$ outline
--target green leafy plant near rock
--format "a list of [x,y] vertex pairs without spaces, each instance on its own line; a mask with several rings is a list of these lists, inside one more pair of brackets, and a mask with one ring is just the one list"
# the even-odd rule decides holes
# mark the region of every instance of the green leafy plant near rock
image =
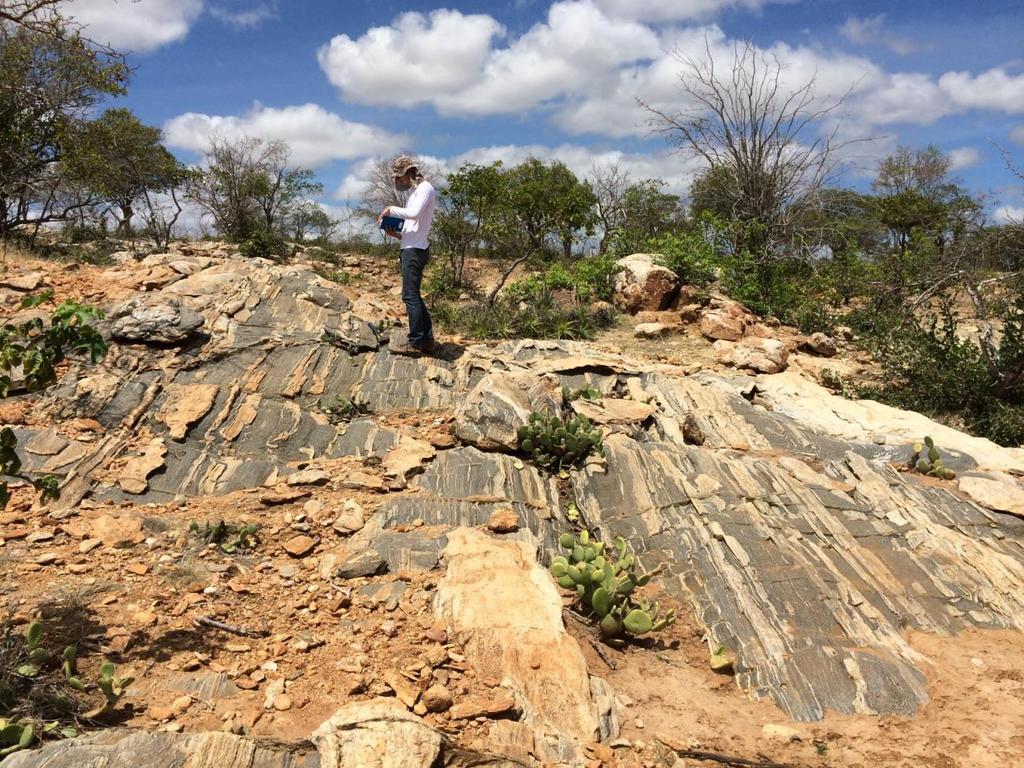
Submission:
[[944,466],[941,455],[935,445],[933,440],[930,436],[924,438],[924,447],[920,443],[914,444],[914,452],[908,463],[908,468],[921,474],[941,479],[950,480],[955,478],[955,473]]
[[600,391],[594,388],[587,386],[571,389],[567,386],[562,387],[563,398],[567,401],[574,401],[580,399],[593,400],[600,399],[601,395]]
[[604,447],[600,430],[594,428],[585,416],[575,415],[567,419],[557,414],[532,412],[526,425],[517,430],[518,448],[531,457],[535,464],[546,469],[555,471],[563,467],[580,465],[592,452],[604,457]]
[[[95,682],[86,682],[78,671],[75,645],[66,646],[61,653],[47,649],[44,643],[44,628],[41,622],[31,623],[24,636],[15,633],[8,621],[0,631],[0,758],[29,747],[37,741],[49,738],[75,738],[80,734],[79,723],[83,721],[97,721],[115,709],[134,679],[118,677],[114,663],[103,662]],[[91,707],[78,694],[102,693],[102,700]]]
[[658,604],[635,596],[635,590],[647,584],[661,569],[641,574],[634,550],[623,537],[615,537],[611,549],[603,541],[593,540],[585,529],[577,535],[568,532],[561,535],[559,542],[564,554],[554,558],[549,570],[562,588],[575,591],[579,601],[585,609],[598,617],[601,634],[605,642],[618,646],[623,644],[626,637],[637,637],[662,630],[675,622],[675,616],[672,610],[662,614]]
[[189,531],[205,543],[217,545],[225,554],[233,554],[251,552],[259,546],[258,525],[250,523],[232,524],[221,520],[215,523],[207,522],[201,526],[196,522],[192,522],[189,527]]
[[[88,323],[102,318],[104,313],[93,307],[66,300],[53,311],[48,324],[39,316],[17,324],[8,323],[0,327],[0,398],[7,397],[14,385],[13,372],[20,369],[24,389],[31,392],[42,390],[57,380],[57,366],[71,354],[87,355],[92,363],[100,362],[106,354],[107,346],[101,335]],[[4,427],[0,432],[0,510],[11,500],[6,478],[19,479],[32,485],[39,493],[43,502],[59,498],[59,480],[53,475],[33,479],[21,473],[22,463],[17,453],[17,438],[12,428]],[[21,303],[21,309],[32,309],[52,299],[53,292],[49,290],[26,298]]]

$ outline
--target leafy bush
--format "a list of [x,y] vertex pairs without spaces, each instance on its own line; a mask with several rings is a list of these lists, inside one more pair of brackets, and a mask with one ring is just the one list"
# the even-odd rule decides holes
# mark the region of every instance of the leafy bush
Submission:
[[264,258],[274,260],[280,260],[288,255],[289,251],[287,243],[277,233],[263,229],[258,229],[240,244],[239,251],[242,255],[251,258]]
[[1024,383],[1018,373],[1024,366],[1024,299],[1018,299],[1003,318],[1003,332],[995,361],[988,361],[974,338],[958,335],[958,323],[950,311],[929,317],[923,325],[901,308],[850,315],[857,325],[866,345],[882,366],[881,383],[860,388],[859,394],[899,407],[914,410],[936,418],[959,420],[970,431],[1003,445],[1016,446],[1024,443]]
[[591,339],[598,330],[611,324],[614,318],[607,313],[591,311],[588,307],[578,305],[567,308],[559,306],[547,295],[521,306],[519,302],[501,295],[492,305],[484,301],[461,304],[447,300],[436,303],[432,309],[433,319],[446,329],[460,332],[477,339],[547,338],[575,340]]
[[[57,380],[57,366],[73,353],[87,354],[92,362],[96,363],[106,355],[107,346],[101,335],[88,322],[103,318],[103,313],[96,308],[66,300],[52,312],[48,326],[39,317],[17,325],[8,323],[0,327],[0,398],[6,397],[13,383],[11,376],[13,369],[21,367],[25,388],[29,391],[39,391]],[[43,501],[59,498],[59,484],[56,477],[29,478],[21,474],[21,461],[16,451],[17,439],[12,429],[5,427],[0,430],[0,510],[11,500],[5,477],[17,478],[31,483],[41,495]],[[26,298],[21,303],[22,308],[33,307],[52,299],[52,291]]]
[[675,272],[684,283],[695,285],[703,285],[715,279],[715,255],[713,245],[699,232],[687,232],[682,231],[665,234],[645,243],[645,250],[659,255],[662,264]]
[[635,637],[662,630],[675,622],[675,615],[671,610],[662,616],[658,604],[634,597],[635,589],[646,585],[661,569],[642,574],[638,572],[638,563],[631,546],[621,537],[615,537],[612,548],[606,548],[604,542],[592,539],[585,529],[577,536],[571,533],[562,533],[559,543],[565,554],[555,557],[549,569],[562,588],[575,591],[577,598],[586,610],[599,618],[602,638],[611,645],[623,645],[623,634]]
[[604,457],[604,449],[600,430],[593,427],[585,416],[575,415],[567,419],[557,414],[542,414],[535,412],[530,414],[527,425],[519,428],[517,433],[519,449],[531,457],[538,466],[551,470],[581,464],[592,452]]
[[614,293],[615,276],[620,270],[614,257],[609,255],[582,258],[574,262],[568,269],[560,262],[552,263],[545,271],[511,283],[505,288],[504,295],[510,300],[520,302],[537,301],[552,291],[563,290],[572,290],[576,303],[588,303],[595,300],[609,301]]
[[[87,682],[77,669],[76,647],[70,644],[59,651],[47,645],[43,623],[34,621],[23,636],[15,632],[11,621],[6,621],[0,629],[0,757],[28,747],[40,738],[73,738],[79,735],[79,724],[83,721],[97,721],[116,707],[133,678],[119,678],[112,662],[102,663],[96,682]],[[80,695],[98,692],[103,696],[99,703],[90,702]]]

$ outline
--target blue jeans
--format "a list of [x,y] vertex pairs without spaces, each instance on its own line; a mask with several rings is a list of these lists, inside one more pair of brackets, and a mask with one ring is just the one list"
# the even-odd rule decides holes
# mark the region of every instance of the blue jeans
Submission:
[[406,306],[409,326],[408,340],[411,346],[422,346],[433,340],[432,323],[430,315],[420,293],[423,273],[430,257],[429,249],[405,248],[400,251],[402,282],[402,299]]

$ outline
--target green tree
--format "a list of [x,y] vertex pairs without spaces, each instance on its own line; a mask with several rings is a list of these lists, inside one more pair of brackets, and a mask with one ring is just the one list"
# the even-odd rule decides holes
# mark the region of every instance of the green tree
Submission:
[[969,196],[950,174],[951,160],[935,146],[931,145],[922,150],[911,150],[903,146],[882,161],[872,187],[878,198],[879,217],[889,230],[894,249],[905,252],[909,250],[915,234],[930,238],[940,253],[955,239],[962,236],[977,218],[981,208],[980,204]]
[[311,200],[302,200],[293,205],[288,215],[288,232],[297,244],[305,243],[310,235],[314,235],[316,239],[322,242],[328,241],[339,225],[337,221],[333,219],[321,205]]
[[0,235],[25,225],[38,227],[48,222],[64,220],[74,211],[89,205],[92,200],[60,195],[65,163],[73,153],[90,109],[102,99],[124,93],[129,72],[121,57],[91,45],[76,33],[56,34],[0,25],[0,153]]
[[[0,398],[7,397],[15,383],[14,378],[15,371],[20,371],[20,387],[29,392],[40,391],[57,380],[57,366],[71,354],[87,355],[94,364],[106,355],[107,347],[102,337],[90,324],[91,320],[101,319],[104,315],[98,309],[66,300],[55,309],[48,324],[38,317],[17,325],[8,323],[0,327]],[[60,498],[57,481],[55,477],[30,478],[21,474],[21,462],[16,451],[17,439],[11,428],[0,428],[0,508],[6,507],[10,497],[6,478],[17,478],[29,482],[42,494],[43,500]],[[27,308],[38,305],[50,297],[45,294],[22,301],[22,307]]]
[[560,162],[547,164],[536,158],[529,158],[521,164],[502,172],[505,189],[486,226],[486,238],[493,251],[503,262],[499,279],[488,296],[488,302],[492,304],[508,278],[519,265],[541,253],[550,241],[556,240],[562,244],[564,256],[566,240],[574,237],[579,228],[593,221],[594,193],[580,194],[579,187],[587,188]]
[[95,120],[81,125],[75,138],[75,149],[65,162],[68,177],[80,183],[117,209],[118,232],[130,232],[136,204],[148,192],[155,193],[166,192],[182,178],[182,166],[161,143],[160,129],[144,125],[129,109],[117,108],[108,110]]
[[572,260],[573,247],[581,238],[593,235],[597,219],[596,210],[597,198],[589,186],[578,179],[567,166],[560,162],[556,161],[548,165],[546,173],[550,199],[556,209],[557,223],[557,237],[561,245],[563,261],[567,264]]
[[456,289],[461,289],[465,284],[464,272],[466,259],[470,252],[479,253],[488,231],[487,227],[494,219],[497,208],[502,203],[506,180],[500,161],[484,166],[468,163],[447,176],[447,184],[439,193],[438,206],[433,230],[438,241],[440,251],[448,256],[449,284]]

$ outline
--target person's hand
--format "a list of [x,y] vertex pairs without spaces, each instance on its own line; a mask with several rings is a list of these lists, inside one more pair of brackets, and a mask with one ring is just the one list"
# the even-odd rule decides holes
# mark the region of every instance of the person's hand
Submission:
[[384,230],[385,234],[396,239],[401,239],[401,233],[396,230]]

